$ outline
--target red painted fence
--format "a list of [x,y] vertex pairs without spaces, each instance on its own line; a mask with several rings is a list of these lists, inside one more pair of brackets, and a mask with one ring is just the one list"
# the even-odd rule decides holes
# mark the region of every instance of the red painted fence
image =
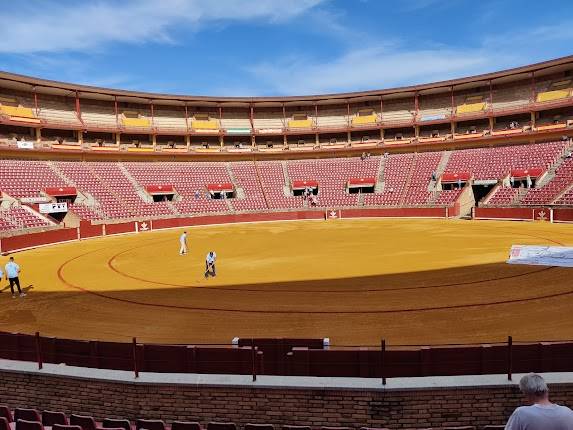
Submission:
[[[308,210],[304,211],[273,212],[240,214],[209,215],[142,221],[134,221],[110,224],[92,224],[86,221],[82,221],[79,228],[60,229],[37,233],[30,233],[0,239],[0,252],[4,253],[51,244],[94,237],[190,226],[251,222],[301,220],[315,220],[324,219],[325,215],[322,210]],[[474,219],[523,220],[550,220],[552,215],[554,222],[573,222],[573,208],[559,208],[555,209],[541,208],[485,208],[477,207],[474,211]],[[390,217],[422,217],[445,218],[459,215],[459,202],[456,202],[452,208],[374,208],[336,209],[337,217],[343,218]]]
[[137,377],[138,372],[239,374],[252,374],[255,380],[257,374],[297,376],[338,377],[362,377],[386,379],[392,377],[448,376],[455,375],[506,374],[511,378],[512,373],[539,372],[573,372],[573,342],[514,344],[510,336],[507,343],[480,345],[433,347],[412,346],[407,348],[389,349],[383,339],[380,347],[324,348],[322,339],[241,339],[238,345],[170,345],[148,344],[112,342],[63,339],[24,334],[0,332],[0,358],[5,359],[37,362],[39,367],[44,363],[65,364],[71,366],[134,371]]

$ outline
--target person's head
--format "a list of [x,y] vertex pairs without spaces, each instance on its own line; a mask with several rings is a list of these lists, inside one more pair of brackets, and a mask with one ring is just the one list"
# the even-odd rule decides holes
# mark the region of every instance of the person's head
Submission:
[[14,256],[13,258],[12,256],[8,259],[13,262],[14,260]]
[[185,232],[184,230],[183,234],[187,234],[186,230]]
[[548,398],[548,387],[544,379],[539,375],[531,373],[522,377],[519,383],[520,391],[526,396],[529,401],[533,402],[537,402]]

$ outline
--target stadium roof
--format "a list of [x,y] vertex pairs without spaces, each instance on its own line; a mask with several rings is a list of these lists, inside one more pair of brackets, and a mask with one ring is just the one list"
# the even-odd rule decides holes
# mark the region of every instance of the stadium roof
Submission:
[[570,69],[573,64],[573,55],[520,67],[484,74],[437,82],[418,85],[367,91],[330,94],[277,97],[221,97],[163,94],[96,87],[36,78],[7,72],[0,72],[0,86],[23,91],[30,91],[35,87],[39,93],[66,96],[75,95],[76,91],[84,98],[101,99],[109,99],[116,98],[120,100],[126,99],[130,101],[147,103],[151,100],[167,104],[180,104],[185,103],[202,104],[248,104],[252,103],[261,104],[305,103],[330,104],[345,102],[349,100],[356,101],[372,99],[382,96],[401,96],[417,92],[423,94],[439,93],[449,91],[452,86],[459,90],[479,87],[490,81],[501,83],[529,79],[532,73],[536,76],[542,76]]

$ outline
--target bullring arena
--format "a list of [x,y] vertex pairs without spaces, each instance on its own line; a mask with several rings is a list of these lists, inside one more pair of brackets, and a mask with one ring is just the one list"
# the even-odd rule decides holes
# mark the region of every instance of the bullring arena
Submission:
[[[573,286],[570,266],[507,263],[514,245],[573,248],[573,56],[483,75],[393,89],[327,95],[280,97],[197,97],[107,89],[0,72],[0,261],[3,267],[11,256],[20,267],[21,295],[4,280],[0,286],[0,399],[9,429],[39,430],[57,423],[36,412],[58,410],[60,421],[80,425],[66,430],[96,430],[103,418],[124,418],[122,429],[166,430],[165,422],[186,421],[179,430],[271,429],[283,426],[464,429],[501,428],[521,400],[516,384],[522,374],[539,371],[551,385],[552,397],[565,404],[573,402]],[[217,277],[204,277],[207,252],[216,251]],[[180,235],[186,230],[189,253],[179,255]],[[25,428],[18,416],[34,423]]]
[[[571,226],[537,222],[524,225],[513,222],[487,221],[345,219],[332,221],[298,221],[208,226],[190,228],[190,254],[178,256],[178,229],[88,240],[23,251],[17,254],[30,297],[19,302],[16,308],[4,306],[3,331],[39,332],[60,338],[130,341],[133,335],[143,342],[224,344],[234,337],[329,338],[335,346],[377,345],[383,336],[390,344],[422,344],[481,343],[504,341],[509,333],[521,341],[564,340],[573,328],[570,296],[573,292],[567,268],[509,265],[505,263],[512,244],[573,245]],[[210,249],[216,249],[219,260],[217,278],[203,279],[203,257]]]

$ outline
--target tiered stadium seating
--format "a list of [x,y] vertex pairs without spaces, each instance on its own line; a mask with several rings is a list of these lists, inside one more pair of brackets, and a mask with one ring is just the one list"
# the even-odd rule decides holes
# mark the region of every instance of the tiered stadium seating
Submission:
[[462,115],[478,113],[484,111],[487,107],[487,103],[483,95],[472,95],[465,98],[463,103],[457,105],[456,110],[456,115]]
[[319,192],[318,197],[318,206],[327,207],[354,206],[358,204],[357,195],[351,195],[346,193],[346,188],[348,180],[352,178],[365,178],[376,177],[378,171],[380,160],[379,156],[362,160],[358,158],[311,160],[303,160],[289,161],[287,165],[289,177],[293,181],[315,180],[318,181]]
[[343,128],[348,126],[348,117],[346,108],[334,108],[320,107],[318,113],[316,120],[317,126],[323,129],[334,128]]
[[505,187],[499,187],[495,192],[490,198],[487,203],[489,205],[507,206],[513,204],[517,196],[519,190],[517,188]]
[[[67,177],[72,181],[79,190],[91,194],[97,202],[98,210],[108,219],[126,218],[133,216],[132,213],[117,194],[113,193],[111,189],[96,176],[88,163],[76,162],[55,162],[54,165]],[[94,216],[97,211],[80,208],[80,205],[73,206],[74,212],[81,216],[86,215],[90,219],[99,219],[101,216]]]
[[233,175],[239,187],[243,189],[245,193],[245,199],[235,199],[231,202],[235,210],[263,210],[267,208],[265,196],[260,183],[257,171],[257,167],[251,162],[239,162],[235,163],[231,163],[230,167]]
[[0,217],[3,221],[0,224],[0,230],[8,230],[32,228],[39,228],[52,226],[53,224],[48,221],[44,218],[29,211],[21,207],[12,207],[10,208],[0,210]]
[[82,99],[81,104],[81,118],[84,123],[91,128],[98,129],[114,129],[119,127],[113,106],[108,103],[103,103],[97,104],[93,102],[83,101]]
[[524,205],[535,205],[550,204],[564,191],[573,183],[573,159],[568,157],[557,170],[554,178],[542,187],[538,188],[529,189],[527,193],[523,198],[520,203]]
[[[144,186],[160,184],[171,184],[182,198],[180,201],[175,201],[173,204],[181,214],[187,214],[201,212],[223,212],[228,211],[228,207],[223,200],[213,200],[206,197],[206,188],[207,184],[228,183],[232,182],[224,163],[124,163],[125,167],[138,183]],[[199,192],[199,198],[195,197],[196,192]]]
[[384,102],[382,116],[382,122],[385,124],[402,124],[411,122],[413,120],[414,112],[414,105],[413,100],[398,100],[389,100]]
[[410,173],[410,180],[405,192],[403,203],[405,205],[418,205],[427,203],[428,199],[432,194],[428,191],[428,186],[433,172],[435,172],[443,154],[442,152],[433,152],[431,153],[421,153],[416,155],[415,163],[411,172]]
[[188,129],[184,111],[169,110],[165,109],[156,109],[154,112],[153,125],[157,130],[158,132],[165,133],[186,133]]
[[80,127],[81,123],[76,113],[75,106],[75,99],[63,99],[49,98],[51,99],[42,100],[38,114],[40,118],[51,124]]
[[387,158],[385,162],[384,175],[384,189],[382,193],[378,194],[368,194],[364,196],[364,203],[367,205],[381,205],[398,206],[403,196],[406,186],[407,179],[414,164],[414,154],[410,153],[408,154],[398,154]]
[[[213,421],[207,422],[205,426],[196,421],[172,421],[169,426],[163,419],[137,419],[133,422],[125,418],[105,418],[100,422],[90,415],[67,414],[57,411],[40,411],[30,408],[17,408],[13,410],[5,405],[0,405],[0,430],[44,430],[47,426],[55,430],[101,430],[105,429],[116,430],[240,430],[241,426],[233,422],[221,422]],[[261,423],[255,424],[247,423],[242,426],[242,430],[313,430],[352,430],[351,427],[334,426],[330,427],[321,427],[280,425],[268,423]],[[421,428],[417,427],[407,427],[413,430],[477,430],[477,427],[470,425],[465,426]],[[483,430],[503,429],[503,426],[488,425],[483,427]],[[375,428],[361,427],[360,430],[390,430],[386,428]]]
[[138,111],[124,111],[120,118],[122,123],[125,128],[136,129],[141,129],[143,130],[151,128],[151,122],[149,118],[143,115]]
[[351,123],[353,127],[358,127],[372,125],[377,123],[378,119],[378,115],[375,111],[371,110],[365,110],[363,111],[359,111],[356,115],[352,117],[352,121]]
[[546,169],[561,155],[567,144],[566,142],[540,143],[539,144],[462,150],[453,152],[446,167],[446,171],[451,172],[468,172],[472,173],[475,179],[499,179],[507,176],[512,168],[516,169],[520,168],[525,169],[536,167]]
[[285,126],[283,117],[282,112],[263,112],[256,111],[253,120],[253,125],[256,130],[270,130],[280,132],[284,129]]
[[19,227],[18,225],[14,224],[12,220],[7,217],[7,211],[5,210],[0,210],[0,231],[8,231],[18,229]]
[[435,199],[434,204],[440,206],[448,206],[454,203],[463,191],[463,189],[455,189],[453,190],[444,190],[440,191],[437,198]]
[[13,197],[19,198],[24,197],[36,197],[41,195],[41,191],[48,187],[58,187],[66,185],[60,177],[56,175],[46,162],[42,161],[29,161],[23,162],[19,160],[0,160],[0,189]]
[[448,94],[444,95],[438,96],[431,96],[421,97],[418,114],[418,120],[422,122],[428,121],[435,121],[451,117],[451,100]]
[[[385,157],[383,177],[378,178],[382,157],[375,156],[362,159],[358,157],[304,160],[217,162],[63,162],[0,160],[0,189],[11,198],[39,197],[47,187],[76,186],[78,193],[78,202],[70,205],[70,210],[81,218],[90,220],[170,217],[187,214],[294,209],[309,206],[301,197],[292,195],[291,185],[293,181],[313,180],[318,182],[317,206],[327,208],[362,206],[440,206],[453,204],[459,196],[459,191],[433,191],[429,188],[431,176],[438,168],[444,152],[427,152],[389,155]],[[569,143],[560,141],[540,144],[452,151],[444,171],[453,173],[468,172],[472,178],[498,181],[509,176],[511,170],[536,168],[552,171],[551,166],[561,159]],[[569,205],[573,204],[573,159],[567,158],[557,170],[554,178],[541,187],[522,191],[500,186],[487,201],[487,205],[544,205],[548,204]],[[349,194],[347,187],[349,179],[374,178],[383,182],[382,192],[359,194]],[[153,202],[145,190],[146,186],[172,184],[175,189],[175,201]],[[211,199],[206,185],[231,183],[238,189],[234,199]],[[12,228],[13,220],[4,216],[0,229]],[[19,224],[28,227],[42,226],[33,220]]]
[[273,209],[288,208],[299,208],[303,207],[303,200],[301,197],[289,196],[285,196],[284,188],[288,180],[285,176],[281,162],[267,161],[262,162],[257,162],[257,169],[264,191],[269,208]]
[[225,116],[221,120],[221,127],[231,134],[234,134],[238,132],[243,133],[243,134],[251,131],[251,124],[248,113],[249,112],[244,111],[240,112],[235,112],[229,113],[225,112]]
[[498,89],[493,91],[493,100],[492,107],[495,112],[511,111],[526,107],[530,103],[531,91],[528,84],[523,82],[520,84],[516,84],[508,86],[503,86]]
[[169,215],[173,215],[173,211],[164,203],[148,203],[144,202],[128,179],[121,170],[118,163],[101,163],[96,162],[89,163],[89,167],[114,196],[128,208],[128,212],[140,216],[146,216],[155,217]]

